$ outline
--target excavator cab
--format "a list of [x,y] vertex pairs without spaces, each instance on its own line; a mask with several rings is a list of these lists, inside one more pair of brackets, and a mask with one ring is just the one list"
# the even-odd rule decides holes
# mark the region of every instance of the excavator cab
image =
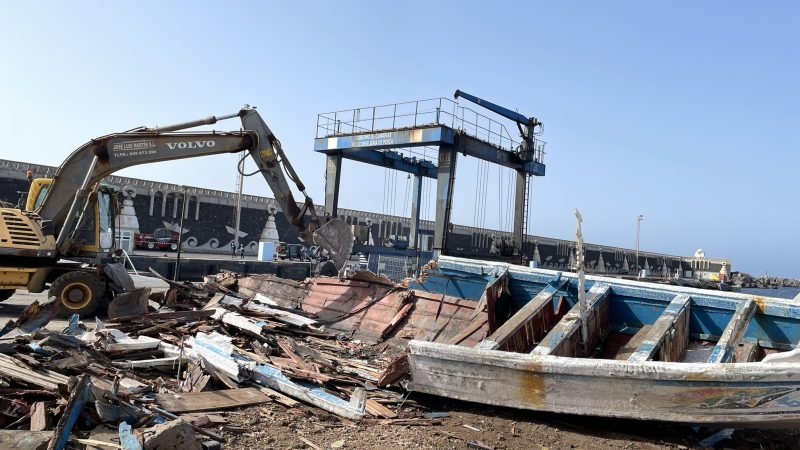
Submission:
[[32,180],[28,192],[25,208],[26,211],[36,211],[42,204],[53,181],[51,178],[37,178]]
[[93,208],[87,210],[83,219],[83,224],[78,233],[78,242],[80,246],[76,255],[91,258],[95,258],[99,261],[113,255],[115,247],[115,219],[119,209],[118,200],[118,194],[121,190],[115,186],[101,183],[90,196],[89,201]]
[[[119,209],[118,199],[119,187],[104,183],[99,183],[90,195],[89,202],[90,207],[86,210],[85,217],[81,218],[82,225],[77,232],[77,238],[74,252],[71,256],[76,256],[93,260],[109,257],[113,254],[115,246],[114,235],[115,218]],[[26,211],[37,212],[46,196],[53,182],[52,178],[36,178],[31,181],[26,203]]]

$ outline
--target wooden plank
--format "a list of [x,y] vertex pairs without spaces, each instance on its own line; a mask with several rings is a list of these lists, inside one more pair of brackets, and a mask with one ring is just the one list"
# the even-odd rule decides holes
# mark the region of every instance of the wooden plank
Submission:
[[19,359],[6,355],[0,353],[0,376],[12,379],[53,391],[58,391],[60,386],[66,386],[70,378],[57,372],[41,368],[31,369]]
[[370,414],[377,417],[391,419],[396,418],[397,414],[388,408],[383,405],[372,399],[367,399],[365,403],[366,411]]
[[722,334],[714,349],[709,357],[707,362],[711,364],[716,363],[724,363],[731,362],[736,348],[740,341],[756,310],[756,303],[751,299],[746,299],[738,304],[736,309],[731,319]]
[[412,303],[407,303],[400,308],[400,309],[386,326],[381,333],[380,337],[383,339],[394,330],[399,323],[405,318],[410,311],[413,305]]
[[630,339],[626,344],[618,349],[614,357],[615,360],[627,360],[633,354],[648,335],[652,325],[643,325]]
[[229,306],[240,308],[245,312],[264,317],[268,317],[290,325],[301,327],[317,325],[317,321],[308,317],[282,310],[268,307],[268,306],[253,302],[248,302],[234,297],[226,296],[219,302],[220,305]]
[[177,367],[179,364],[180,357],[167,357],[165,358],[160,358],[141,360],[130,360],[114,361],[113,366],[128,369],[155,368],[166,368]]
[[[566,356],[570,357],[577,356],[587,356],[584,354],[578,355],[575,348],[566,349],[568,343],[576,337],[580,342],[580,304],[576,303],[561,319],[533,350],[530,354]],[[589,330],[589,348],[593,348],[600,339],[604,328],[608,323],[607,308],[605,310],[605,317],[600,317],[596,314],[606,302],[610,295],[611,290],[609,285],[604,283],[595,283],[588,292],[586,302],[588,306],[587,323]]]
[[[494,279],[488,282],[470,318],[471,320],[476,318],[482,311],[488,307],[488,311],[492,311],[494,307],[494,303],[497,299],[507,287],[508,271],[507,267],[500,267],[493,270]],[[489,317],[490,330],[494,331],[497,328],[493,317]]]
[[409,373],[408,356],[407,354],[403,354],[392,361],[382,374],[380,376],[377,382],[378,386],[384,387],[394,382]]
[[50,416],[45,402],[35,402],[31,408],[30,417],[30,431],[43,431],[49,429],[51,425],[51,416]]
[[73,440],[80,444],[86,445],[90,448],[116,449],[125,450],[125,448],[121,445],[109,442],[92,439],[86,439],[78,438]]
[[221,320],[222,322],[255,335],[260,335],[263,328],[266,323],[263,321],[256,320],[222,308],[214,308],[215,313],[213,317],[217,320]]
[[183,319],[187,320],[207,318],[211,317],[215,313],[204,306],[204,310],[151,313],[141,315],[117,317],[108,322],[110,323],[127,321],[158,320],[164,320]]
[[[520,329],[537,316],[542,314],[546,307],[550,307],[550,316],[552,317],[554,313],[552,305],[552,299],[556,292],[560,289],[567,283],[567,279],[561,279],[560,272],[553,281],[549,284],[515,314],[488,337],[475,346],[476,349],[485,349],[494,350],[503,348],[506,344]],[[515,346],[520,346],[523,344],[518,342]],[[520,347],[516,349],[521,351]]]
[[269,397],[255,388],[240,388],[226,390],[199,392],[193,392],[158,394],[154,395],[157,401],[165,410],[175,413],[217,410],[267,403],[271,401]]
[[[636,350],[628,359],[628,361],[639,362],[651,360],[658,354],[666,361],[674,361],[679,360],[685,350],[688,343],[688,329],[690,298],[689,294],[680,294],[675,296],[670,303],[649,330]],[[671,332],[675,330],[674,336]]]

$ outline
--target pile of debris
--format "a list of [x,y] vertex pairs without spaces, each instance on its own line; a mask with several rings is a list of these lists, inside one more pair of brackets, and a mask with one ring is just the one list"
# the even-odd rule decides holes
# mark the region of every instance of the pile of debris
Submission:
[[265,275],[242,276],[223,272],[200,283],[172,283],[166,292],[134,296],[109,308],[108,320],[84,324],[74,315],[65,330],[58,332],[44,328],[57,312],[58,302],[32,303],[19,318],[0,332],[0,448],[27,449],[89,448],[94,449],[182,449],[221,448],[231,434],[249,431],[229,424],[224,415],[225,410],[273,402],[292,410],[327,411],[343,422],[372,421],[382,424],[429,425],[442,419],[425,415],[423,408],[407,398],[403,378],[407,371],[402,340],[413,337],[455,343],[479,340],[485,320],[472,321],[474,307],[440,295],[428,298],[369,273],[360,273],[351,279],[315,278],[301,283]]

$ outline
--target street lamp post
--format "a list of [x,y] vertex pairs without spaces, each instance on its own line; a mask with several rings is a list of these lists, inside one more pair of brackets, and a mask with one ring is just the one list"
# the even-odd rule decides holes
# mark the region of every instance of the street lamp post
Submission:
[[183,224],[184,218],[186,214],[187,209],[186,200],[186,192],[187,188],[185,186],[181,186],[183,194],[183,197],[181,209],[181,215],[179,223],[179,234],[177,251],[176,260],[176,264],[174,277],[174,281],[178,281],[180,270],[180,261],[182,249],[182,240]]
[[643,215],[637,215],[636,222],[636,260],[635,265],[637,272],[637,279],[640,275],[639,256],[640,236],[640,224],[643,219]]

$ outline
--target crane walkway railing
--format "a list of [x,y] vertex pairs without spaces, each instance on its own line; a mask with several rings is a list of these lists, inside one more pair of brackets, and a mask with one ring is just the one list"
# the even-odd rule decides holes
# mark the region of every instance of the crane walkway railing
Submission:
[[[503,150],[516,151],[520,144],[509,132],[505,124],[491,118],[448,98],[432,98],[421,100],[350,109],[318,114],[316,138],[320,138],[423,127],[438,125],[450,127]],[[538,139],[534,139],[533,160],[543,163],[544,151],[546,142]]]

